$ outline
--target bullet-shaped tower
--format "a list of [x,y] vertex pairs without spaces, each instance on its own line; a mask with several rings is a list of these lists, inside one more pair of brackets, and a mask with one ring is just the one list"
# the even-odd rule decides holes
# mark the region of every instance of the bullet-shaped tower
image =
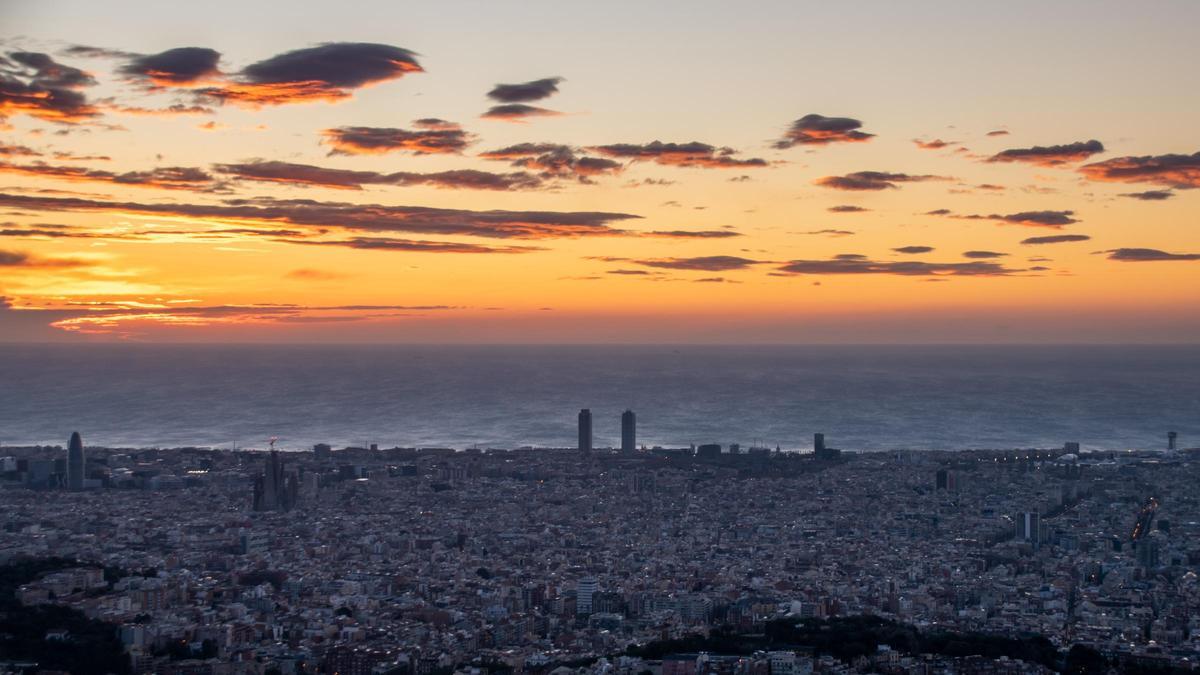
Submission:
[[79,491],[83,489],[85,465],[84,449],[80,433],[76,431],[71,436],[69,441],[67,463],[67,480],[68,490]]

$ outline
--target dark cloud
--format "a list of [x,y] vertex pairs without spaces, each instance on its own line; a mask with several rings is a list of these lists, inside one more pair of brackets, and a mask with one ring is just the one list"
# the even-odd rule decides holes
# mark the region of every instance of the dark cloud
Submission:
[[482,118],[513,122],[523,122],[529,118],[559,116],[560,112],[530,105],[517,103],[493,106],[480,116]]
[[482,153],[478,156],[495,161],[508,161],[512,166],[536,172],[544,178],[565,178],[572,177],[586,183],[590,182],[593,177],[605,175],[615,175],[621,172],[624,167],[621,163],[611,159],[581,155],[582,150],[565,145],[546,143],[523,143]]
[[770,166],[766,160],[759,158],[751,158],[743,159],[735,157],[737,151],[727,147],[718,147],[699,142],[677,143],[665,143],[657,141],[645,144],[614,144],[590,147],[590,150],[604,156],[635,161],[652,161],[661,165],[694,168],[753,168]]
[[942,149],[951,146],[959,145],[957,141],[945,141],[941,139],[936,139],[932,141],[925,141],[918,139],[913,139],[913,143],[920,149],[933,150]]
[[135,56],[117,70],[121,75],[157,87],[177,87],[193,85],[220,77],[219,62],[222,55],[214,49],[195,47],[179,47],[155,54]]
[[142,55],[131,52],[120,50],[84,45],[73,45],[63,50],[66,55],[92,58],[95,57],[110,58],[129,59],[137,57]]
[[703,277],[705,278],[693,279],[692,283],[741,283],[741,282],[722,277]]
[[22,165],[0,162],[0,173],[9,173],[75,181],[100,182],[123,185],[168,189],[209,190],[216,186],[212,176],[201,169],[190,167],[163,167],[141,171],[120,172],[69,166],[50,165],[40,162]]
[[459,154],[473,141],[473,137],[456,124],[440,120],[426,119],[413,122],[420,129],[412,130],[397,128],[365,127],[359,126],[325,129],[322,133],[326,143],[331,146],[330,155],[381,154],[391,152],[406,152],[418,155],[431,154]]
[[1047,167],[1055,167],[1084,160],[1091,156],[1105,151],[1103,144],[1095,139],[1084,142],[1076,142],[1064,145],[1042,146],[1008,149],[995,154],[986,161],[995,163],[1000,162],[1005,163],[1018,162],[1027,163]]
[[42,153],[23,145],[0,143],[0,156],[10,157],[17,156],[41,156]]
[[1023,239],[1020,243],[1024,245],[1039,245],[1074,242],[1087,241],[1091,239],[1089,235],[1073,234],[1068,234],[1064,235],[1058,235],[1040,236]]
[[375,237],[358,237],[349,239],[335,240],[294,239],[285,238],[275,240],[285,243],[308,245],[345,247],[363,250],[375,250],[426,253],[497,253],[510,254],[544,250],[538,247],[522,246],[491,246],[467,243]]
[[998,252],[983,250],[973,250],[962,253],[963,257],[973,259],[991,259],[1008,256],[1007,253]]
[[1108,259],[1117,261],[1128,262],[1184,261],[1200,261],[1200,253],[1171,253],[1156,249],[1144,248],[1116,248],[1104,252],[1108,254]]
[[773,148],[785,149],[800,145],[822,145],[839,142],[862,142],[870,140],[874,135],[860,131],[862,124],[859,120],[842,117],[827,117],[817,114],[809,114],[794,121],[781,139],[775,142]]
[[993,137],[1002,136],[1006,136],[1010,134],[1010,132],[1006,130],[993,130],[986,133],[986,136]]
[[714,271],[740,270],[761,263],[760,261],[734,256],[719,255],[684,258],[669,258],[633,260],[634,263],[645,266],[664,269],[685,270]]
[[213,165],[216,172],[240,179],[303,186],[315,186],[356,190],[368,185],[385,185],[407,187],[420,185],[448,189],[506,190],[526,190],[542,188],[543,181],[536,176],[523,172],[501,174],[475,170],[453,170],[430,173],[403,172],[387,173],[337,169],[277,161],[254,161],[245,163]]
[[1074,210],[1054,210],[1028,211],[1009,214],[969,214],[963,215],[953,214],[949,209],[939,209],[934,211],[927,212],[926,215],[938,215],[967,220],[989,220],[1003,223],[1037,227],[1059,228],[1071,224],[1081,222],[1074,218]]
[[192,115],[209,115],[214,114],[215,110],[207,106],[197,105],[175,104],[162,108],[150,108],[139,106],[130,106],[114,104],[105,106],[105,110],[122,114],[141,116],[169,116]]
[[0,193],[0,206],[38,212],[74,212],[115,213],[192,218],[240,226],[250,223],[267,227],[281,226],[323,228],[372,232],[406,232],[441,235],[461,235],[500,238],[529,239],[626,235],[626,231],[612,227],[611,223],[640,218],[632,214],[603,212],[509,211],[501,210],[479,211],[425,207],[261,198],[253,199],[230,199],[219,204],[153,203],[123,202],[71,197],[40,197]]
[[59,63],[46,54],[20,51],[7,53],[7,59],[0,57],[0,121],[13,114],[26,114],[42,120],[63,124],[74,124],[87,121],[100,116],[100,110],[88,101],[86,96],[78,90],[96,84],[91,75],[79,69]]
[[828,176],[817,179],[814,183],[821,186],[839,190],[854,191],[873,191],[898,188],[897,183],[932,181],[939,180],[948,180],[948,178],[934,175],[915,175],[903,173],[899,173],[872,171],[860,171],[840,176]]
[[742,234],[736,231],[728,229],[724,230],[663,230],[651,231],[643,233],[639,236],[653,238],[686,239],[717,239],[730,238],[742,236]]
[[1169,190],[1153,190],[1133,193],[1125,193],[1119,196],[1146,201],[1161,201],[1169,199],[1175,196],[1175,193]]
[[373,43],[327,43],[319,46],[290,51],[247,66],[234,78],[215,86],[197,90],[198,95],[213,100],[251,107],[315,101],[334,101],[352,97],[353,91],[368,85],[397,79],[411,73],[424,72],[413,52],[399,47]]
[[1089,179],[1096,181],[1157,184],[1180,189],[1200,188],[1200,151],[1191,155],[1171,154],[1153,156],[1121,157],[1085,165],[1077,170]]
[[487,93],[488,97],[502,103],[524,103],[544,99],[559,92],[557,85],[564,80],[560,77],[551,77],[518,84],[498,84]]
[[25,269],[40,268],[66,268],[83,266],[85,263],[77,260],[42,258],[24,252],[0,249],[0,269],[9,268],[21,268]]
[[790,275],[854,275],[871,274],[936,277],[943,276],[1006,276],[1022,271],[1007,268],[998,263],[974,261],[970,262],[938,263],[919,261],[875,261],[858,254],[843,254],[827,260],[793,260],[780,267],[778,273]]
[[858,213],[870,211],[870,209],[859,206],[851,205],[836,205],[827,208],[827,211],[834,213]]
[[850,236],[856,234],[853,231],[836,229],[823,229],[805,232],[801,232],[798,234],[811,235],[821,235],[835,237]]
[[610,270],[606,272],[607,274],[616,275],[642,276],[651,275],[651,272],[643,270],[617,269],[615,270]]
[[892,251],[907,254],[922,254],[931,252],[935,250],[934,247],[921,245],[914,245],[910,246],[905,246],[891,249]]

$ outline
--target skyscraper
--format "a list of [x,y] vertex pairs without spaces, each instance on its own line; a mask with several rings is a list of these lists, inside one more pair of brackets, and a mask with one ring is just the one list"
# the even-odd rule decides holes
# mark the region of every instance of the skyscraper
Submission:
[[631,452],[635,450],[636,446],[636,414],[631,410],[627,409],[621,416],[621,450],[627,452]]
[[578,448],[582,453],[591,453],[593,440],[592,427],[592,416],[590,410],[585,408],[580,410],[578,417]]
[[1017,539],[1031,542],[1035,548],[1039,548],[1041,543],[1041,529],[1040,514],[1037,512],[1020,512],[1015,523],[1015,534]]
[[67,463],[68,490],[78,491],[83,489],[85,465],[84,451],[80,433],[76,431],[70,436]]
[[593,598],[596,592],[598,584],[597,580],[593,577],[586,577],[579,580],[577,586],[576,605],[577,615],[586,616],[593,614]]

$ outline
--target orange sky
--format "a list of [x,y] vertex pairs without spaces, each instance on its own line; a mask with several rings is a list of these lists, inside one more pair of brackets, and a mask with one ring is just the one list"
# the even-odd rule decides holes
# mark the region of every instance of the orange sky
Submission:
[[[1187,86],[1200,51],[1182,28],[1200,20],[1195,4],[1163,2],[1156,13],[1075,11],[1060,7],[965,8],[933,2],[904,13],[883,1],[848,10],[765,2],[752,17],[701,4],[688,14],[618,2],[607,10],[536,3],[508,12],[466,1],[419,9],[365,2],[359,16],[307,5],[279,18],[256,6],[240,27],[221,20],[238,6],[220,1],[209,12],[130,2],[114,15],[90,16],[87,2],[6,6],[0,56],[0,340],[559,342],[1194,342],[1200,333],[1200,133],[1195,130],[1200,94]],[[1113,50],[1127,30],[1134,45]]]

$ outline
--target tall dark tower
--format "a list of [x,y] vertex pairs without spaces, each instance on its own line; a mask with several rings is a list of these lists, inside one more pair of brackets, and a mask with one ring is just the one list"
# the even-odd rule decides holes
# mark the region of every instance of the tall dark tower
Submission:
[[84,450],[80,432],[73,432],[69,441],[67,464],[67,478],[68,490],[79,491],[83,489],[85,465]]
[[592,416],[590,410],[585,408],[580,410],[578,417],[578,449],[585,454],[591,454],[593,440],[592,427]]
[[823,433],[814,433],[813,449],[814,453],[819,456],[824,454],[825,448],[825,441]]
[[1168,450],[1172,451],[1176,450],[1178,433],[1174,431],[1169,431],[1167,435],[1168,439]]
[[627,452],[631,452],[635,450],[636,446],[636,414],[631,410],[627,409],[621,416],[621,450]]

